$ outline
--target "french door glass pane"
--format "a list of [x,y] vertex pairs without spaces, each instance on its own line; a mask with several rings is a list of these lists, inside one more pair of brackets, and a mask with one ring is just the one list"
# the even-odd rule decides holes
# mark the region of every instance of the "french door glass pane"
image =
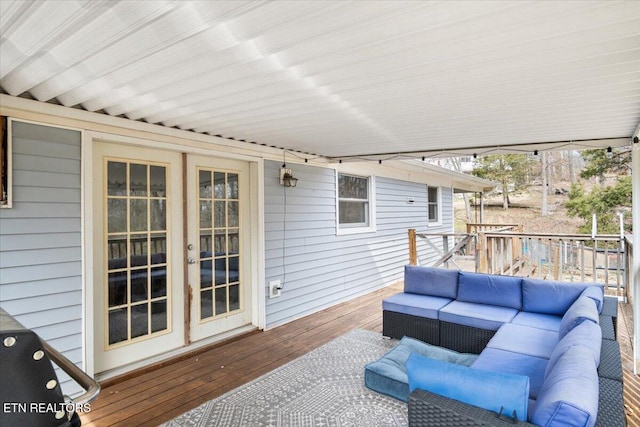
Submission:
[[238,199],[238,175],[236,174],[228,174],[227,187],[227,198],[230,199]]
[[108,175],[107,192],[109,196],[122,196],[126,195],[126,174],[127,164],[122,162],[115,162],[113,161],[108,163]]
[[216,315],[219,315],[227,313],[227,297],[226,295],[227,291],[227,287],[220,287],[215,289],[215,297]]
[[130,164],[130,177],[129,181],[130,193],[131,196],[138,196],[143,197],[147,196],[147,175],[148,169],[147,165],[141,164]]
[[167,247],[168,202],[167,183],[168,171],[166,166],[139,162],[108,161],[106,185],[107,227],[107,280],[108,344],[112,345],[136,339],[143,339],[155,333],[166,331],[170,322],[168,315],[169,309]]
[[151,317],[152,321],[151,330],[152,333],[162,331],[167,329],[167,300],[159,300],[151,303]]
[[[239,178],[238,174],[204,168],[200,168],[197,173],[199,181],[198,199],[197,203],[199,215],[200,254],[200,293],[200,320],[212,319],[241,309],[239,266],[240,260],[239,249],[240,231]],[[213,191],[204,191],[204,182],[210,182],[213,178]]]
[[108,199],[108,210],[109,214],[108,219],[108,233],[115,233],[126,232],[127,228],[127,215],[126,200],[120,199]]
[[142,304],[131,306],[131,337],[135,338],[149,334],[148,327],[148,306],[146,302]]
[[109,327],[109,332],[108,336],[110,345],[125,341],[128,339],[128,321],[127,308],[119,308],[121,309],[110,310],[108,315]]
[[150,168],[150,191],[152,197],[166,197],[167,192],[166,189],[166,168],[161,166],[155,166],[151,165]]

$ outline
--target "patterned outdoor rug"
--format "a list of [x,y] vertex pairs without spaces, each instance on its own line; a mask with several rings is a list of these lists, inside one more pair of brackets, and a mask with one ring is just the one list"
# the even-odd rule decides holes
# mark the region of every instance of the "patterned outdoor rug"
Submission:
[[406,404],[368,389],[364,385],[364,365],[379,358],[391,349],[398,341],[383,339],[380,333],[356,329],[281,367],[253,381],[178,417],[163,425],[168,427],[183,426],[228,426],[232,427],[277,426],[301,427],[312,426],[404,426],[408,425]]

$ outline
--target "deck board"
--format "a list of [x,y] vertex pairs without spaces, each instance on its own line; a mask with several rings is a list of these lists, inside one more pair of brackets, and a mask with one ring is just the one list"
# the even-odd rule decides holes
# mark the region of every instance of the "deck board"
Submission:
[[640,427],[640,377],[633,374],[633,353],[632,349],[633,341],[633,316],[632,305],[619,303],[618,332],[618,340],[620,344],[623,364],[623,390],[628,427]]
[[[355,328],[366,329],[381,332],[382,328],[381,300],[401,290],[403,286],[399,283],[266,331],[247,334],[230,342],[212,346],[181,357],[170,363],[166,363],[104,382],[100,396],[91,406],[91,411],[82,416],[83,425],[92,427],[111,426],[154,426],[167,421],[207,401],[215,398],[303,355],[337,337]],[[640,379],[631,372],[631,311],[627,304],[621,304],[618,328],[623,358],[625,388],[624,392],[629,427],[640,427]]]

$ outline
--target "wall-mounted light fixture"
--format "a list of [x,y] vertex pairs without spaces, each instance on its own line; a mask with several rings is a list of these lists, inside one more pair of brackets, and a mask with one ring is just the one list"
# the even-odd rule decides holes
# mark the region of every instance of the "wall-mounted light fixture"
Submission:
[[299,178],[295,178],[292,174],[292,173],[291,169],[284,168],[280,168],[280,184],[286,187],[296,187]]

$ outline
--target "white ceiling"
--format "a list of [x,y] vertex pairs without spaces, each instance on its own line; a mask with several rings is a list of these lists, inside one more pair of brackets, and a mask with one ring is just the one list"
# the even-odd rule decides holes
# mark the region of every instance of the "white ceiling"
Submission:
[[5,93],[178,128],[337,159],[420,157],[453,150],[469,154],[490,152],[497,147],[531,150],[531,143],[544,150],[551,143],[572,141],[575,147],[625,145],[640,122],[640,1],[488,1],[435,2],[417,1],[21,1],[0,0],[0,87]]

